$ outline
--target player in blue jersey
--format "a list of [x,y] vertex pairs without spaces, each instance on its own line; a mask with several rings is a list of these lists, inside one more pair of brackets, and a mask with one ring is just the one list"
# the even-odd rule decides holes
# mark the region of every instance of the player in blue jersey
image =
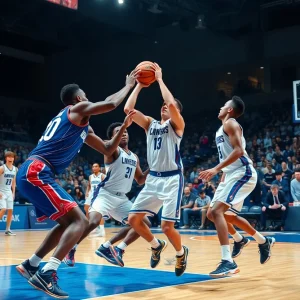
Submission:
[[[21,167],[17,176],[17,185],[19,190],[35,207],[38,220],[42,221],[47,217],[59,223],[49,233],[37,251],[27,260],[16,267],[18,272],[27,279],[30,284],[36,288],[45,292],[51,296],[58,298],[68,298],[68,294],[57,285],[57,270],[62,260],[80,238],[88,225],[88,221],[76,203],[66,191],[55,182],[54,174],[59,174],[67,167],[80,150],[84,143],[105,155],[111,155],[117,148],[125,130],[132,122],[134,112],[130,112],[126,117],[118,133],[109,141],[105,142],[95,134],[89,123],[90,116],[106,113],[116,108],[124,99],[135,83],[139,72],[132,72],[126,79],[126,84],[124,88],[100,102],[95,103],[89,102],[84,92],[75,84],[66,85],[61,92],[61,100],[66,107],[49,123],[37,146],[29,155],[28,159]],[[56,248],[48,263],[39,271],[40,260],[55,248]]]

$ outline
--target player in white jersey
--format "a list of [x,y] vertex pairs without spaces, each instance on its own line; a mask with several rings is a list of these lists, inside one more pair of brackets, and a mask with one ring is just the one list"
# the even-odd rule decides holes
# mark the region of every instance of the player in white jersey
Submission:
[[[94,173],[89,176],[89,180],[86,192],[86,198],[84,206],[84,209],[86,213],[87,218],[89,218],[89,213],[88,213],[93,195],[93,194],[97,187],[99,183],[103,181],[105,177],[105,168],[102,173],[101,171],[100,164],[95,162],[92,166],[92,172]],[[99,225],[94,231],[95,234],[100,237],[104,237],[105,235],[104,223],[104,219],[102,218]]]
[[14,200],[15,196],[16,180],[17,168],[13,165],[15,156],[13,152],[7,151],[5,154],[5,160],[6,160],[5,164],[0,167],[0,218],[1,220],[7,209],[7,216],[5,236],[12,236],[17,235],[10,230],[12,218]]
[[[134,178],[139,185],[143,185],[150,170],[142,172],[140,166],[138,157],[128,149],[128,143],[129,137],[127,131],[125,131],[117,149],[111,156],[104,156],[104,160],[106,167],[106,176],[103,181],[99,183],[93,194],[89,211],[89,228],[69,253],[63,261],[69,266],[74,266],[75,262],[75,252],[78,245],[97,225],[102,219],[111,217],[120,222],[127,225],[128,215],[133,203],[130,202],[126,195],[131,189]],[[124,266],[122,256],[126,247],[136,240],[140,236],[130,227],[125,227],[109,241],[103,244],[96,250],[96,254],[106,259],[110,262],[116,265]],[[122,124],[118,122],[110,125],[107,131],[108,138],[111,139],[119,132]],[[117,247],[111,249],[112,245],[125,237],[124,241],[120,243]],[[145,225],[150,226],[149,220],[145,219]]]
[[[222,121],[222,125],[216,134],[216,143],[218,150],[220,163],[215,167],[200,173],[200,178],[209,180],[222,170],[223,175],[220,183],[211,202],[207,217],[215,223],[221,247],[222,260],[217,269],[209,274],[213,277],[221,277],[240,272],[233,259],[241,254],[242,248],[249,244],[250,240],[244,237],[234,229],[235,225],[253,237],[259,243],[260,261],[263,264],[268,261],[271,255],[271,248],[275,242],[275,238],[264,237],[251,226],[247,220],[238,215],[243,205],[244,200],[255,188],[257,181],[257,174],[252,162],[245,149],[246,145],[242,128],[235,119],[241,116],[244,112],[245,107],[244,103],[240,97],[234,96],[231,100],[227,101],[220,111],[218,118]],[[228,233],[230,233],[235,241],[232,254],[230,252]]]
[[[164,102],[161,111],[161,120],[160,122],[137,111],[132,120],[146,131],[147,139],[147,158],[150,170],[150,173],[146,180],[145,186],[136,199],[130,212],[129,219],[129,223],[144,239],[150,243],[152,252],[150,264],[152,268],[156,267],[160,261],[161,252],[166,248],[168,242],[156,239],[142,220],[145,215],[152,216],[157,213],[162,206],[162,230],[175,248],[177,261],[175,268],[176,277],[182,275],[186,269],[188,252],[188,248],[182,245],[180,235],[174,227],[174,223],[180,219],[180,207],[183,188],[183,168],[179,152],[179,148],[182,137],[184,131],[185,123],[181,115],[182,105],[179,100],[175,99],[162,80],[162,72],[159,66],[155,63],[155,75],[161,91]],[[127,101],[124,109],[126,113],[135,108],[136,101],[139,94],[144,85],[139,83],[134,90]]]

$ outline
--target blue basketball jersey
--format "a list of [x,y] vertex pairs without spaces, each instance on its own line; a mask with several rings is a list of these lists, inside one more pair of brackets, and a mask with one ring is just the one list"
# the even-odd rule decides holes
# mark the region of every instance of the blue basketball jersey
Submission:
[[43,158],[49,162],[52,166],[57,174],[61,173],[64,169],[68,167],[71,162],[80,150],[87,136],[88,128],[88,124],[81,126],[76,125],[71,122],[68,117],[70,106],[69,106],[64,109],[55,117],[52,120],[47,127],[34,150],[28,155],[30,156],[37,155]]

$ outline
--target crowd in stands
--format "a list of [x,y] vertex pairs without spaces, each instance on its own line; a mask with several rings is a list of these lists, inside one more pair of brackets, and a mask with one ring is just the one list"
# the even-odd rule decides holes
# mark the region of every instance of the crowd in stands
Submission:
[[[295,193],[300,193],[299,182],[296,178],[295,189],[291,194],[291,181],[294,176],[294,170],[300,167],[300,125],[293,124],[289,113],[279,108],[267,109],[262,108],[259,112],[255,111],[246,113],[240,121],[243,126],[244,136],[246,137],[247,151],[254,164],[259,179],[256,188],[248,199],[249,203],[260,205],[265,201],[272,184],[278,185],[287,202],[295,200],[300,200]],[[207,199],[212,199],[222,174],[218,174],[208,182],[198,179],[199,171],[218,165],[218,156],[215,141],[215,132],[221,124],[216,118],[212,117],[210,122],[205,122],[200,131],[196,124],[189,125],[182,142],[180,150],[184,167],[184,175],[185,185],[194,196],[192,201],[183,200],[182,207],[196,212],[198,207],[207,206]],[[79,155],[66,170],[56,178],[57,183],[64,187],[67,192],[71,194],[78,203],[84,202],[88,179],[91,172],[91,164],[95,162]],[[0,145],[0,164],[3,163],[4,152],[8,150],[16,153],[16,167],[26,160],[32,147],[17,145],[7,145],[3,141]],[[138,155],[142,169],[147,169],[146,148],[146,140],[130,138],[130,149]],[[8,127],[12,130],[25,130],[29,128],[26,121],[17,126],[2,112],[0,128]],[[129,198],[133,201],[142,188],[134,182],[132,190],[129,194]],[[182,219],[182,226],[189,226]],[[103,160],[99,154],[99,161]]]

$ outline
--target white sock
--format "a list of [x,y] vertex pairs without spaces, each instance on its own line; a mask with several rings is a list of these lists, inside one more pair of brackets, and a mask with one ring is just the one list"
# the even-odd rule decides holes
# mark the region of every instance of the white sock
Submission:
[[125,250],[127,246],[127,244],[122,241],[117,247],[120,249]]
[[242,241],[243,237],[240,233],[236,231],[235,234],[232,235],[233,238],[235,242],[239,242]]
[[38,267],[42,259],[34,254],[29,258],[29,262],[32,267]]
[[49,270],[53,270],[57,271],[57,270],[61,263],[61,261],[54,257],[50,257],[49,261],[42,269],[42,271],[43,273]]
[[105,248],[108,248],[112,245],[110,241],[108,241],[104,243],[101,245]]
[[230,246],[228,245],[223,245],[221,246],[222,260],[226,260],[232,262],[233,262],[233,261],[230,250]]
[[100,230],[105,230],[104,227],[104,225],[100,225]]
[[181,249],[182,250],[176,251],[176,256],[178,256],[178,257],[183,255],[184,254],[184,250],[182,246]]
[[256,232],[252,237],[256,240],[258,244],[264,244],[266,242],[266,238],[261,234],[257,231]]
[[76,250],[78,245],[79,244],[75,244],[73,248],[73,250]]
[[154,249],[159,247],[160,245],[159,241],[155,238],[150,242],[151,248],[155,248]]

